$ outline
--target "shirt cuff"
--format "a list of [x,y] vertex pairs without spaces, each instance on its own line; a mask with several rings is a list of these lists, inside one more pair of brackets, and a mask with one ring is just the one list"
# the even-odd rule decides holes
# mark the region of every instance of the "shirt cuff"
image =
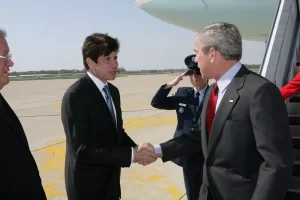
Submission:
[[160,145],[154,145],[155,153],[162,156],[162,150]]
[[134,148],[132,146],[131,150],[132,149],[131,162],[131,164],[134,160]]
[[168,89],[172,87],[172,86],[166,84],[163,89]]

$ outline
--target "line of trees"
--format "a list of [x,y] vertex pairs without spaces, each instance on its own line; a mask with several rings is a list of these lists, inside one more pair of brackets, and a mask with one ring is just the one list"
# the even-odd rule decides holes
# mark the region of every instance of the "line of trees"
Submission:
[[[70,70],[64,69],[60,69],[62,70],[44,70],[34,71],[16,72],[10,72],[9,74],[12,76],[26,75],[43,74],[49,74],[53,75],[58,74],[56,75],[71,74],[76,74],[85,73],[86,70],[85,69],[79,70],[74,69]],[[175,69],[151,70],[127,70],[123,67],[119,67],[118,72],[118,73],[122,74],[139,73],[175,73],[184,71],[186,68],[179,69]],[[257,69],[261,66],[259,65],[252,64],[250,65],[245,65],[250,69]]]

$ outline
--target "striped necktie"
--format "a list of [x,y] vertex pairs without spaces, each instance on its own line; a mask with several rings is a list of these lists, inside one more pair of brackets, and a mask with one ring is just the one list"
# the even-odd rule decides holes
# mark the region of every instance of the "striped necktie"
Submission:
[[116,125],[116,120],[114,111],[112,101],[111,94],[110,96],[109,90],[107,85],[105,85],[103,89],[104,92],[106,97],[106,101],[111,114],[114,122]]

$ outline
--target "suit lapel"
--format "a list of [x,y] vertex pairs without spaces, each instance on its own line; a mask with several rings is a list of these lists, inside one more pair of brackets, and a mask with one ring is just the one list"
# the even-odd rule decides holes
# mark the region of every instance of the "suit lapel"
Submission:
[[243,66],[241,68],[228,86],[226,91],[220,103],[217,111],[213,120],[211,132],[208,144],[208,156],[211,151],[218,142],[218,138],[221,136],[223,127],[226,121],[229,114],[236,104],[238,102],[239,98],[238,90],[242,88],[244,83],[245,78],[247,73],[247,69]]
[[207,135],[206,118],[207,108],[209,100],[210,95],[213,89],[214,84],[212,84],[207,90],[207,91],[204,97],[203,98],[203,106],[199,122],[199,127],[201,127],[201,137],[203,153],[205,158],[207,157],[207,148],[208,140]]
[[25,146],[29,148],[28,144],[24,131],[20,122],[15,114],[6,101],[0,93],[0,100],[2,103],[3,107],[0,112],[1,112],[1,116],[12,129],[13,131],[20,140]]

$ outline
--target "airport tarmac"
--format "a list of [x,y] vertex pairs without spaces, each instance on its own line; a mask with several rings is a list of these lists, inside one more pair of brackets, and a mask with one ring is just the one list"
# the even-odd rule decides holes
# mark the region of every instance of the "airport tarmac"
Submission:
[[[11,81],[1,92],[16,113],[20,119],[28,139],[29,144],[38,165],[45,190],[49,200],[67,200],[66,196],[64,182],[65,137],[60,116],[61,100],[66,89],[76,80],[66,79],[62,80]],[[147,142],[154,144],[158,144],[172,138],[177,122],[175,111],[158,110],[151,107],[150,103],[153,96],[161,85],[175,78],[175,75],[167,74],[162,75],[136,75],[125,77],[118,77],[112,83],[118,87],[121,95],[121,100],[123,113],[124,127],[127,133],[136,143]],[[171,200],[186,199],[182,173],[182,169],[171,162],[163,163],[159,158],[156,162],[148,166],[141,166],[137,164],[132,164],[131,168],[123,168],[121,180],[122,200]],[[189,76],[187,77],[177,86],[190,86]],[[170,95],[174,93],[177,87],[174,87],[170,93]]]

